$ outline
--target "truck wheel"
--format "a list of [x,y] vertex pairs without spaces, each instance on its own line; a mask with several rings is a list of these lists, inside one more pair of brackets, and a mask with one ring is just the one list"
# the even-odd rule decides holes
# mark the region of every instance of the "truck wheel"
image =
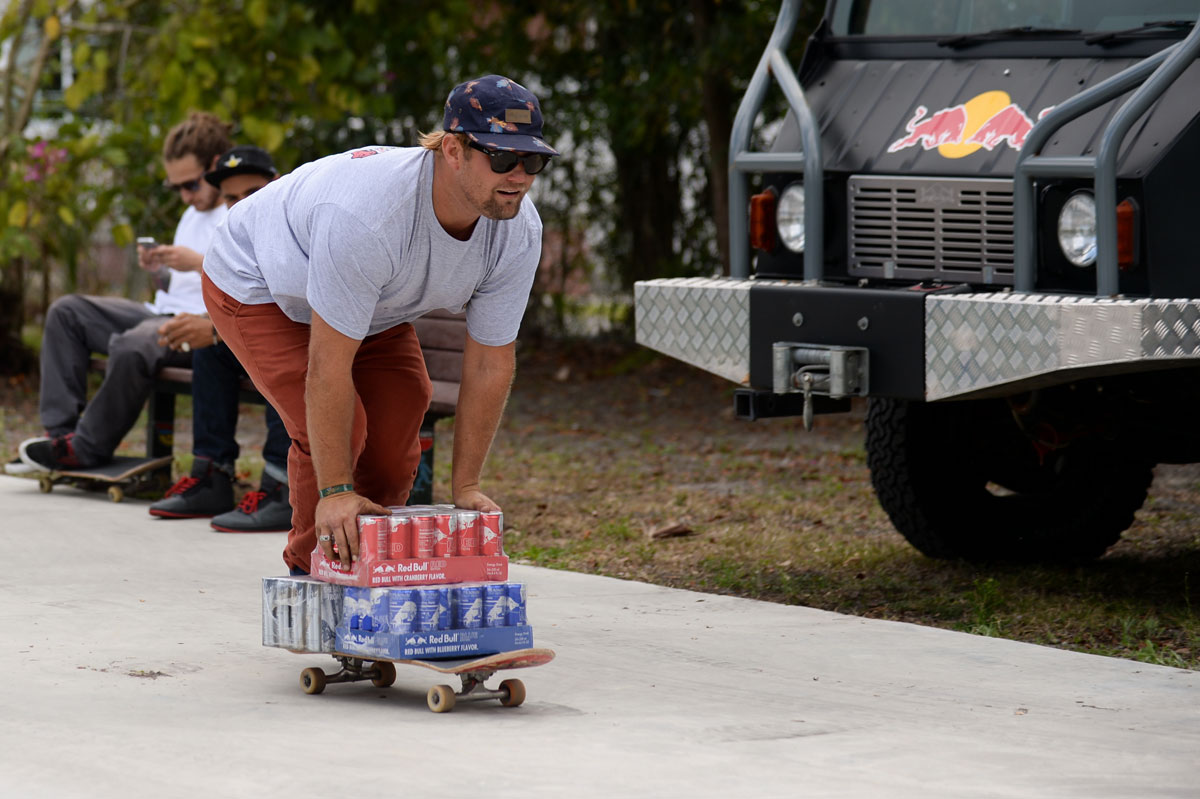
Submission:
[[866,425],[867,460],[876,496],[898,531],[923,554],[936,558],[960,558],[976,561],[1070,562],[1097,558],[1119,539],[1145,500],[1154,466],[1098,435],[1077,438],[1068,445],[1039,455],[1031,440],[1020,430],[1004,399],[937,403],[871,398]]

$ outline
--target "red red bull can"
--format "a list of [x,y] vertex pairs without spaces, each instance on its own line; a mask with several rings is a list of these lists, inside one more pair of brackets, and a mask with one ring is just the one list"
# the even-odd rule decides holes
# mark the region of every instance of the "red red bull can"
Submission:
[[427,513],[411,514],[411,549],[409,557],[416,558],[433,558],[436,539],[436,524],[434,515]]
[[389,517],[376,515],[364,515],[358,517],[359,540],[360,544],[360,558],[376,557],[386,559],[389,555],[389,540],[390,530]]
[[471,510],[457,511],[456,528],[457,554],[461,556],[471,556],[478,555],[480,551],[480,512]]
[[389,529],[387,557],[392,560],[412,558],[412,521],[410,516],[392,515],[389,519]]
[[437,557],[447,557],[455,555],[455,536],[456,520],[454,512],[440,511],[434,515],[435,531],[435,537],[433,549],[433,555]]
[[502,540],[503,518],[502,512],[480,512],[480,553],[484,555],[498,555],[503,554]]

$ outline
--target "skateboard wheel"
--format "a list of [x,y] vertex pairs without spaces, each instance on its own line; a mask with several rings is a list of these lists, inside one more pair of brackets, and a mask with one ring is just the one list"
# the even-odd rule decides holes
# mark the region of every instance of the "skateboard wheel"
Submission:
[[456,697],[455,693],[451,687],[447,685],[438,685],[430,688],[427,695],[427,703],[431,711],[437,713],[448,712],[454,708],[456,701]]
[[121,487],[116,485],[108,487],[107,491],[108,495],[112,502],[117,503],[121,502],[124,497],[124,493]]
[[373,665],[373,669],[377,672],[377,676],[372,678],[373,685],[381,688],[391,686],[395,682],[397,674],[394,663],[386,661],[376,661]]
[[50,493],[53,486],[53,481],[48,477],[38,477],[39,492],[44,493]]
[[526,695],[526,690],[522,681],[518,679],[507,679],[502,681],[499,687],[501,691],[506,695],[500,700],[502,705],[508,707],[515,707],[520,705],[525,701]]
[[314,667],[303,669],[300,679],[301,686],[305,693],[310,694],[318,694],[322,693],[326,685],[326,675],[322,669]]

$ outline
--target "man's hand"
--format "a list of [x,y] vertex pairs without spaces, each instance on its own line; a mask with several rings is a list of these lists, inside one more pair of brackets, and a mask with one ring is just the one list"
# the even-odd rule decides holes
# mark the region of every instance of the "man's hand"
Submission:
[[348,568],[358,557],[359,547],[357,516],[361,514],[372,514],[389,515],[388,509],[354,492],[347,492],[331,495],[318,501],[315,514],[315,528],[318,544],[329,561],[339,560],[343,566]]
[[154,254],[160,245],[148,246],[143,246],[139,245],[137,249],[139,267],[150,272],[155,272],[162,268],[162,265],[156,261]]
[[484,494],[476,487],[466,487],[455,492],[454,505],[459,508],[488,512],[502,512],[500,506]]
[[187,247],[168,245],[159,245],[153,248],[139,248],[139,265],[143,268],[153,272],[165,267],[169,267],[178,271],[201,271],[203,260],[203,255]]
[[158,328],[158,341],[159,345],[168,347],[172,350],[186,352],[212,345],[214,341],[213,336],[213,327],[207,315],[199,315],[187,313],[180,313],[171,318]]

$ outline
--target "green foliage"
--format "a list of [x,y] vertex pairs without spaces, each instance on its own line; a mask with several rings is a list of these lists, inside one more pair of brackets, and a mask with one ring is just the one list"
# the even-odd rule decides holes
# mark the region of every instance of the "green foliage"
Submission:
[[[10,288],[28,279],[27,262],[54,263],[66,271],[55,284],[71,291],[97,237],[124,246],[139,232],[167,237],[182,210],[176,197],[161,190],[160,148],[164,132],[193,109],[209,110],[234,123],[236,139],[265,147],[285,172],[310,159],[363,144],[415,144],[417,132],[437,128],[448,87],[470,76],[493,71],[527,83],[543,99],[549,140],[566,151],[539,180],[538,203],[549,236],[565,242],[538,290],[556,297],[559,320],[574,307],[562,301],[572,279],[619,291],[641,277],[712,272],[720,268],[713,204],[723,184],[709,179],[724,172],[728,124],[771,29],[776,3],[756,0],[696,0],[686,5],[660,0],[516,0],[501,7],[475,0],[445,0],[437,5],[403,0],[385,6],[376,0],[283,2],[263,0],[182,0],[172,3],[119,0],[41,0],[7,4],[0,22],[0,38],[14,42],[15,59],[0,126],[0,219],[9,223],[0,237],[0,267]],[[67,152],[39,181],[24,180],[37,139],[27,139],[20,113],[26,98],[52,153]],[[62,90],[57,41],[69,41],[74,81]],[[597,259],[616,269],[596,270]]]

